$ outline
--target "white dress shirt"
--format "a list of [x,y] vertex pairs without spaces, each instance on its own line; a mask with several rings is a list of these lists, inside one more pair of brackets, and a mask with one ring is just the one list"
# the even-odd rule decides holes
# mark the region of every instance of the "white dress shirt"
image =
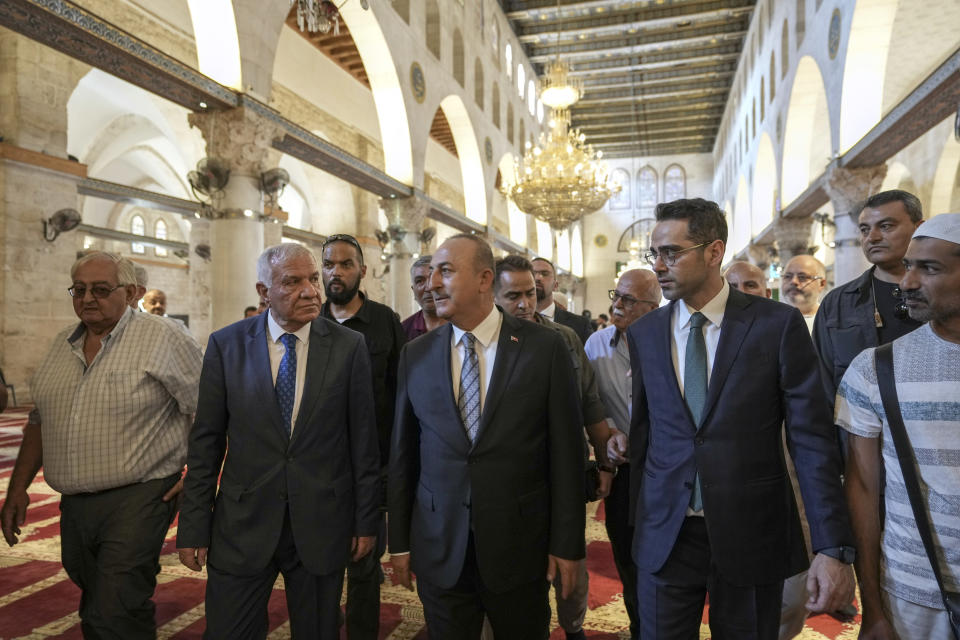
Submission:
[[547,318],[553,322],[556,310],[556,303],[551,301],[551,304],[543,309],[544,310],[537,312],[541,315]]
[[701,309],[693,309],[682,300],[675,304],[671,322],[672,331],[671,352],[673,363],[681,393],[683,393],[684,383],[685,352],[690,330],[690,316],[697,311],[706,316],[707,320],[703,327],[704,336],[707,353],[707,382],[709,386],[717,346],[719,341],[722,321],[730,290],[728,282],[724,279],[721,290]]
[[[295,351],[297,360],[294,404],[291,416],[291,435],[296,421],[303,394],[311,323],[307,323],[297,331],[292,333],[297,339]],[[267,341],[273,385],[276,386],[276,381],[281,360],[286,352],[286,348],[280,339],[287,332],[280,327],[268,309],[267,332]]]
[[[480,408],[482,412],[485,403],[485,399],[496,357],[498,342],[502,324],[502,315],[494,305],[492,309],[485,319],[470,332],[475,338],[475,349],[478,359],[481,386],[480,393]],[[460,377],[463,363],[466,353],[465,346],[461,343],[462,335],[468,332],[452,324],[451,363],[451,369],[454,398],[459,398]]]

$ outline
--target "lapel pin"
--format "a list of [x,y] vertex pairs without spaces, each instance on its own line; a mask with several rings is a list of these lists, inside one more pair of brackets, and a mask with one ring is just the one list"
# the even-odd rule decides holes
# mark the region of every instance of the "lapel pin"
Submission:
[[519,341],[517,337],[512,335],[510,337],[511,341],[519,343]]

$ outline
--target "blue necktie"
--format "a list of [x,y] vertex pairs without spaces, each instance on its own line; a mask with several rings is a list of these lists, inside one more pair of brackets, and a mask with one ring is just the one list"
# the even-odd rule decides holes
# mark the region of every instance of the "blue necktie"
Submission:
[[[690,316],[690,331],[686,345],[684,363],[684,399],[691,413],[694,423],[699,431],[707,389],[707,355],[705,341],[702,328],[708,319],[700,312],[696,312]],[[689,504],[692,511],[701,511],[703,507],[699,473],[695,477],[694,486]]]
[[296,389],[296,374],[297,364],[296,347],[297,337],[290,333],[286,333],[279,337],[286,349],[279,366],[275,389],[283,421],[288,437],[291,435],[293,410],[294,406]]
[[475,336],[468,332],[463,334],[461,341],[465,349],[464,359],[462,365],[460,379],[460,393],[458,401],[458,406],[467,435],[472,444],[475,440],[478,433],[480,422],[480,386],[478,357],[475,350]]

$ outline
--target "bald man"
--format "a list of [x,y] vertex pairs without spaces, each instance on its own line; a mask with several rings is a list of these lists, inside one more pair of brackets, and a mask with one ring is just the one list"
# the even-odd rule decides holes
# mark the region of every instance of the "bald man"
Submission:
[[817,259],[809,255],[797,255],[787,262],[781,277],[781,283],[782,301],[794,306],[802,313],[809,329],[812,333],[815,316],[820,304],[820,299],[826,287],[826,273],[824,265]]
[[585,345],[585,351],[594,368],[602,402],[607,411],[607,422],[610,429],[610,436],[607,442],[607,458],[617,466],[609,494],[605,500],[605,525],[611,544],[615,564],[623,586],[623,599],[630,621],[631,637],[637,637],[639,622],[637,607],[637,575],[631,552],[633,528],[629,523],[630,465],[628,461],[628,436],[630,429],[630,406],[632,399],[631,365],[627,339],[627,328],[641,317],[659,306],[662,294],[655,273],[648,269],[634,269],[624,273],[617,282],[616,289],[608,292],[612,302],[611,325],[590,335]]
[[770,298],[772,294],[772,290],[767,285],[766,275],[761,268],[747,261],[734,261],[725,269],[724,276],[732,287],[744,293]]

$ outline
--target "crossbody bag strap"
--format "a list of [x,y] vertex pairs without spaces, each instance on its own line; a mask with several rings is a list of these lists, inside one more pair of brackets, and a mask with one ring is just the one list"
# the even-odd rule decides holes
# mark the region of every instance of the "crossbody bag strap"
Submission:
[[938,584],[945,607],[949,613],[956,615],[957,595],[948,593],[945,588],[937,554],[933,541],[929,516],[924,507],[915,460],[902,417],[895,382],[893,364],[893,343],[887,343],[875,349],[875,364],[879,390],[889,428],[899,461],[905,485],[918,530]]

